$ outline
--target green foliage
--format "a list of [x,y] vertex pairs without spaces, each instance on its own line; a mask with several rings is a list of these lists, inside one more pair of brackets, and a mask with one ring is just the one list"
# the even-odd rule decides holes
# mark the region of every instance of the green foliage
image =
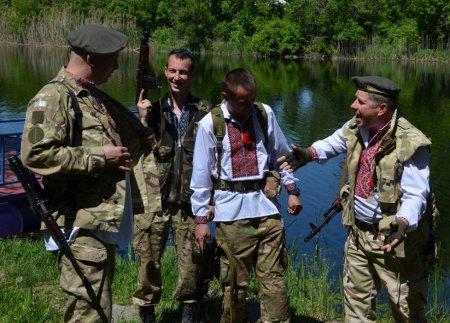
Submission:
[[39,12],[41,8],[40,1],[38,0],[12,0],[6,8],[4,15],[6,22],[6,27],[8,32],[21,33],[25,31],[27,24],[33,16]]
[[209,0],[202,1],[192,0],[174,1],[174,13],[177,19],[175,19],[174,24],[175,30],[177,30],[178,34],[186,37],[188,47],[194,51],[198,51],[204,48],[211,48],[212,34],[213,18],[210,14],[211,8],[211,1]]
[[305,40],[299,27],[295,24],[291,22],[277,18],[267,23],[263,26],[260,29],[252,38],[252,49],[256,52],[263,55],[273,56],[277,55],[296,54],[300,53],[303,49],[305,42]]
[[387,31],[387,35],[385,43],[396,44],[396,46],[401,47],[403,51],[408,53],[416,51],[418,46],[420,43],[420,38],[417,27],[417,22],[411,19],[407,19],[402,21],[397,25],[395,25]]
[[[426,49],[449,50],[450,34],[450,2],[446,0],[384,0],[374,1],[352,0],[258,0],[252,1],[238,0],[72,0],[69,4],[63,0],[1,0],[3,10],[0,14],[0,27],[4,32],[0,37],[2,41],[26,43],[59,43],[60,33],[67,33],[66,28],[86,23],[96,23],[115,22],[110,25],[131,35],[132,42],[136,41],[135,36],[148,27],[153,33],[158,30],[158,46],[166,48],[176,44],[198,51],[211,49],[213,40],[219,44],[213,47],[240,53],[252,51],[265,55],[287,55],[316,52],[323,54],[358,55],[368,50],[373,51],[373,39],[378,39],[386,49],[385,53],[391,52],[394,56],[411,57],[417,51]],[[36,38],[36,25],[44,31],[46,25],[55,29],[58,23],[64,25],[57,37]],[[70,17],[66,16],[55,19],[55,10],[70,11]],[[269,25],[281,30],[270,30]]]
[[173,45],[175,44],[177,39],[175,30],[173,28],[169,27],[164,27],[156,29],[153,33],[152,37],[157,45],[163,43],[169,45],[169,47],[174,47]]
[[335,25],[335,34],[333,39],[337,44],[339,52],[343,54],[354,54],[358,48],[358,45],[364,42],[366,38],[364,30],[362,26],[358,25],[358,23],[352,19],[350,19],[344,22],[340,22]]

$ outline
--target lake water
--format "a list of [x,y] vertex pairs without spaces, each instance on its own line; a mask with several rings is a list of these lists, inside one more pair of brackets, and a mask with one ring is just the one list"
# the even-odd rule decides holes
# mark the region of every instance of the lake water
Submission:
[[[449,269],[450,249],[450,219],[447,214],[450,207],[450,170],[449,166],[450,160],[450,64],[410,64],[401,62],[347,61],[316,62],[297,60],[275,60],[220,56],[202,56],[197,63],[197,70],[191,92],[214,103],[220,102],[220,84],[225,73],[232,68],[243,67],[250,69],[256,77],[258,86],[257,100],[267,103],[274,109],[279,122],[289,141],[305,146],[330,134],[353,116],[349,106],[353,100],[355,90],[350,78],[354,75],[377,75],[389,78],[398,83],[402,88],[399,113],[419,128],[432,139],[431,172],[431,185],[437,196],[438,207],[441,212],[438,235],[442,250],[443,267]],[[43,85],[52,79],[67,60],[67,50],[62,48],[50,49],[44,48],[3,46],[0,50],[0,118],[23,117],[26,110],[26,104]],[[343,155],[330,161],[325,167],[312,163],[297,171],[302,192],[301,197],[304,207],[300,215],[294,217],[284,214],[288,242],[311,256],[315,249],[315,239],[306,244],[302,241],[309,231],[308,222],[320,222],[322,213],[337,196],[343,162]],[[133,106],[136,85],[135,78],[138,54],[134,52],[127,52],[120,57],[119,68],[102,88],[127,106]],[[342,264],[343,246],[346,234],[338,214],[322,232],[318,244],[330,261],[336,264],[335,269],[339,272]],[[162,76],[166,55],[157,54],[155,74]],[[287,196],[283,192],[280,199],[285,212]],[[150,92],[151,98],[156,99],[159,94]],[[164,81],[164,92],[167,87]]]

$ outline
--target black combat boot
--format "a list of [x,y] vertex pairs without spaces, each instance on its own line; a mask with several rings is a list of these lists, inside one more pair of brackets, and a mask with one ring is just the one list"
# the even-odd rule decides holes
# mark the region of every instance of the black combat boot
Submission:
[[183,306],[182,319],[182,323],[199,323],[203,322],[201,312],[200,310],[201,308],[200,304],[196,302],[197,303],[184,303]]
[[142,323],[154,323],[156,322],[155,313],[155,306],[139,306],[139,312],[140,318]]

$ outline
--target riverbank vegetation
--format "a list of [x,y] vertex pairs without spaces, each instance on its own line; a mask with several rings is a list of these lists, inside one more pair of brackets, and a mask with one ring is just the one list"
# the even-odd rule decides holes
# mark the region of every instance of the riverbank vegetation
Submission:
[[163,49],[184,46],[196,51],[211,51],[229,54],[254,54],[268,56],[310,56],[323,57],[340,56],[370,59],[404,59],[426,61],[450,61],[450,2],[443,0],[410,0],[406,1],[390,0],[371,1],[359,0],[257,0],[253,1],[241,0],[132,0],[128,1],[114,0],[74,0],[69,3],[63,0],[0,0],[3,9],[0,15],[0,42],[39,45],[65,45],[67,33],[82,24],[95,22],[111,26],[124,32],[130,36],[132,47],[136,48],[143,28],[150,28],[156,47]]
[[[44,250],[41,236],[0,240],[0,310],[0,322],[61,322],[63,310],[63,294],[58,287],[58,279],[57,260],[55,255]],[[296,248],[291,247],[289,251],[290,263],[286,271],[293,322],[316,322],[341,321],[343,317],[342,311],[343,297],[340,285],[330,274],[331,266],[318,254],[313,259],[309,259]],[[116,314],[116,321],[121,322],[138,322],[137,311],[131,305],[131,297],[136,284],[138,266],[137,262],[131,262],[118,257],[113,287],[113,303],[125,310]],[[158,322],[178,321],[181,316],[181,307],[173,297],[176,286],[178,272],[177,271],[176,256],[173,246],[169,246],[164,254],[162,266],[163,290],[161,303],[157,307]],[[431,277],[430,297],[428,316],[431,322],[444,322],[450,319],[448,296],[449,291],[443,282],[443,278],[435,272]],[[211,322],[217,321],[221,310],[221,285],[214,279],[209,289],[208,314]],[[250,314],[255,321],[258,316],[258,285],[254,276],[250,284],[248,299],[254,306]],[[380,322],[390,322],[390,310],[385,298],[378,310],[381,317]]]

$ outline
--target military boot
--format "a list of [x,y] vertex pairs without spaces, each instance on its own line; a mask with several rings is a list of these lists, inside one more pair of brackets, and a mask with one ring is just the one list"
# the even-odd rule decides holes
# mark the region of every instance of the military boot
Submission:
[[204,322],[202,318],[201,308],[200,304],[196,302],[197,303],[184,303],[183,306],[182,319],[182,323],[200,323]]
[[154,323],[156,322],[155,313],[155,306],[139,306],[139,312],[140,318],[142,323]]

